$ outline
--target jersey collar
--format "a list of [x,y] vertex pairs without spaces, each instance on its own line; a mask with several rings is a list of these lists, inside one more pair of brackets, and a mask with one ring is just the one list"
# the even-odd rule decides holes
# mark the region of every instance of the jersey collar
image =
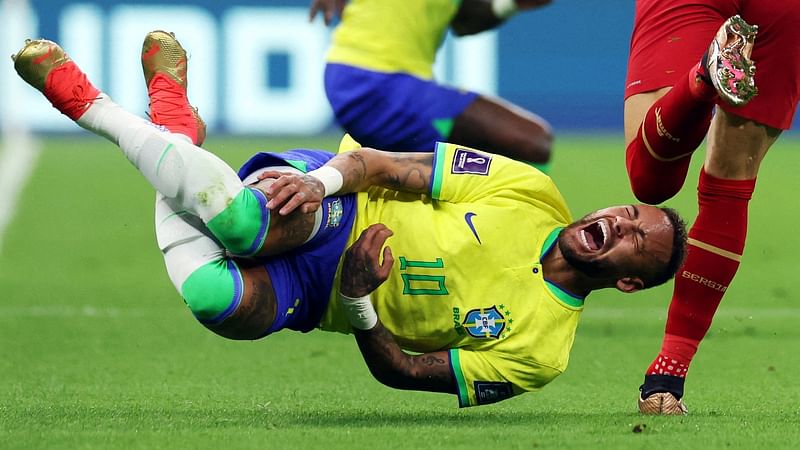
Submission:
[[[585,297],[579,296],[571,293],[551,281],[546,278],[543,278],[552,295],[556,297],[561,302],[570,307],[577,308],[583,308]],[[557,227],[550,232],[543,244],[540,259],[540,263],[556,244],[558,237],[563,229],[563,227]]]

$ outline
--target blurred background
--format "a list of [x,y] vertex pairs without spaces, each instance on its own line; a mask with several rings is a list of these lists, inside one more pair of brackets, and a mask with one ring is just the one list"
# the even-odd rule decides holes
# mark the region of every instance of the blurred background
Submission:
[[[147,103],[138,57],[144,33],[161,27],[174,31],[191,55],[189,96],[203,113],[211,132],[262,134],[312,134],[331,130],[333,118],[322,88],[323,60],[330,36],[320,17],[312,24],[308,19],[309,0],[155,1],[46,1],[5,0],[0,21],[3,55],[16,52],[26,37],[43,37],[59,42],[97,85],[129,110],[145,112]],[[541,9],[516,15],[497,31],[463,39],[448,39],[439,56],[437,75],[440,80],[503,97],[548,119],[557,130],[620,130],[622,123],[622,103],[627,49],[633,14],[632,1],[611,0],[600,2],[558,1]],[[21,123],[39,131],[75,130],[73,126],[45,103],[31,100],[39,94],[25,88],[8,63],[0,66],[2,99],[15,98],[24,108],[3,108],[2,115],[14,114]]]

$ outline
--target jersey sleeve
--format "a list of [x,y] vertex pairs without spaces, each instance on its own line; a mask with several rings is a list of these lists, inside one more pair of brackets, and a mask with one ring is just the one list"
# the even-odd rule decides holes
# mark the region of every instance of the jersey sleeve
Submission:
[[490,351],[474,351],[463,349],[449,349],[451,369],[457,384],[459,407],[467,407],[495,403],[525,392],[538,390],[562,373],[561,371],[529,361],[525,362],[511,358],[507,358]]
[[497,198],[501,197],[524,201],[539,200],[546,203],[565,207],[564,200],[549,176],[529,165],[506,157],[453,144],[439,142],[436,146],[429,190],[433,199],[455,203],[474,202],[491,197]]

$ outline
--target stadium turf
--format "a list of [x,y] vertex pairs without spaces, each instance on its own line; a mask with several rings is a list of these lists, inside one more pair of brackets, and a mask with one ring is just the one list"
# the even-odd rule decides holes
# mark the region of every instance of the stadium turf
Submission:
[[[214,336],[193,320],[168,280],[153,238],[152,190],[111,145],[98,138],[46,138],[40,161],[21,197],[17,213],[6,233],[0,261],[0,448],[167,448],[171,449],[304,448],[492,448],[796,448],[800,439],[800,357],[800,300],[796,285],[800,248],[797,168],[800,164],[800,138],[781,139],[765,160],[751,209],[750,236],[742,267],[689,374],[686,400],[692,415],[680,418],[638,416],[635,400],[643,371],[659,348],[671,286],[628,296],[607,290],[589,297],[567,372],[540,393],[529,394],[490,406],[459,410],[454,396],[391,390],[375,382],[369,374],[351,337],[319,332],[304,334],[285,332],[257,342],[233,342]],[[597,207],[632,201],[625,176],[621,139],[586,135],[558,138],[552,173],[576,217]],[[303,145],[333,149],[335,138],[295,139],[210,140],[206,146],[236,166],[254,149],[280,149]],[[669,204],[691,219],[695,213],[694,186],[702,156],[697,154],[687,187]]]

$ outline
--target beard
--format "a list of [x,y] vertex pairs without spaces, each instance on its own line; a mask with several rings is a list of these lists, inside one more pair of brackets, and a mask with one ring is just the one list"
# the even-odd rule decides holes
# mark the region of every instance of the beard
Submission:
[[[599,278],[606,277],[613,272],[611,265],[607,260],[599,260],[593,256],[581,255],[576,252],[574,248],[570,247],[563,239],[558,238],[558,247],[564,258],[569,264],[584,275],[591,278]],[[567,227],[566,231],[570,229],[579,227],[590,221],[585,218]]]

